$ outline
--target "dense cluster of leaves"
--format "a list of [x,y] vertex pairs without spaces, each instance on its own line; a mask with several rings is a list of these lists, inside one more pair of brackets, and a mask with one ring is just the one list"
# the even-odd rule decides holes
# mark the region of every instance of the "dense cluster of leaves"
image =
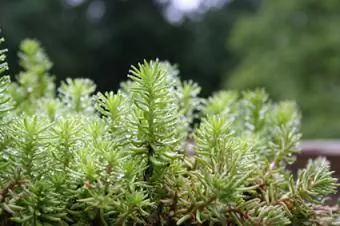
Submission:
[[[156,61],[146,62],[130,69],[129,78],[116,93],[110,92],[94,94],[96,85],[88,79],[67,79],[57,90],[48,71],[52,65],[37,41],[27,40],[21,46],[20,58],[23,69],[15,82],[10,83],[8,77],[1,77],[0,102],[0,225],[185,225],[196,224],[225,225],[296,225],[331,224],[338,221],[337,211],[323,206],[323,198],[336,191],[338,185],[330,172],[328,161],[324,159],[312,160],[306,168],[299,171],[297,181],[285,167],[293,162],[300,136],[299,131],[300,117],[293,102],[272,103],[265,92],[261,90],[243,92],[223,91],[206,100],[199,97],[200,88],[193,82],[180,82],[177,69],[167,63]],[[4,72],[8,66],[1,62],[0,73]],[[188,149],[194,149],[194,155],[188,153]],[[3,50],[0,61],[4,62]]]

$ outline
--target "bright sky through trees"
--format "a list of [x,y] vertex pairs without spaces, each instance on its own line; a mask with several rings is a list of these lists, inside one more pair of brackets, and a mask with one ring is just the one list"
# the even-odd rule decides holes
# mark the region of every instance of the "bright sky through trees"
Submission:
[[[226,3],[233,0],[156,0],[160,3],[166,5],[164,11],[164,15],[167,20],[171,23],[177,24],[182,22],[186,15],[187,16],[198,15],[203,13],[212,8],[218,8],[222,6]],[[88,18],[91,20],[100,20],[104,16],[105,12],[105,2],[101,0],[95,0],[89,5],[88,14]],[[82,5],[87,0],[64,0],[68,5],[72,7],[76,7]]]

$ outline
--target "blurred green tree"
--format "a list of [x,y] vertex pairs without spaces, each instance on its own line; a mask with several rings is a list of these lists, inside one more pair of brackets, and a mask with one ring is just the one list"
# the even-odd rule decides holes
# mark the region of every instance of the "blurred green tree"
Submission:
[[[59,80],[69,77],[89,77],[95,80],[103,91],[117,87],[130,65],[144,59],[154,58],[158,56],[173,60],[176,49],[183,49],[187,41],[187,31],[183,28],[169,25],[163,17],[159,8],[151,1],[122,1],[118,0],[108,1],[99,1],[61,0],[53,1],[37,0],[33,1],[27,0],[16,1],[8,0],[1,0],[0,5],[0,22],[9,47],[9,60],[12,66],[17,59],[16,53],[20,40],[28,37],[40,40],[56,65],[53,69]],[[18,71],[17,67],[13,67],[11,75]],[[163,48],[176,44],[176,48]]]
[[303,126],[302,130],[305,137],[310,138],[340,137],[340,32],[339,28],[340,20],[340,1],[336,0],[321,1],[317,0],[263,0],[259,11],[255,14],[246,16],[238,21],[228,42],[228,47],[238,54],[239,65],[226,80],[226,86],[238,89],[264,87],[277,99],[296,99],[303,111]]
[[224,49],[225,39],[229,34],[231,28],[240,12],[251,10],[254,8],[253,0],[242,0],[229,2],[224,0],[220,0],[222,4],[204,13],[187,16],[179,24],[171,24],[165,16],[166,7],[173,1],[147,0],[143,1],[121,0],[58,0],[54,1],[38,0],[0,0],[0,25],[7,40],[6,44],[9,48],[9,60],[12,76],[18,72],[17,57],[16,53],[21,39],[28,38],[36,38],[43,44],[55,65],[52,70],[56,75],[58,81],[67,77],[89,77],[96,81],[100,90],[109,90],[117,88],[130,66],[144,59],[153,59],[158,58],[178,63],[183,79],[194,79],[199,82],[205,92],[205,96],[220,87],[221,81],[221,75],[233,60],[233,56]]

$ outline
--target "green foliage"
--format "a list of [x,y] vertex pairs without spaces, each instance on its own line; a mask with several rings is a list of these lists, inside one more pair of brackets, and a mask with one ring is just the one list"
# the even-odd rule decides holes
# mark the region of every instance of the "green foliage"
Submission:
[[94,109],[91,106],[91,99],[90,95],[94,92],[96,87],[95,85],[91,80],[87,79],[66,79],[66,82],[63,82],[58,90],[60,94],[61,98],[68,109],[75,112],[87,112],[92,113]]
[[275,1],[263,0],[259,11],[255,14],[241,18],[236,24],[231,36],[228,40],[229,47],[239,56],[240,62],[238,66],[226,81],[226,85],[234,89],[246,89],[264,86],[275,99],[295,99],[301,107],[303,116],[302,132],[306,138],[321,138],[338,137],[340,133],[340,121],[338,116],[340,112],[339,103],[339,76],[340,72],[339,59],[340,43],[339,32],[337,28],[340,20],[339,12],[340,2],[336,0],[323,1],[311,0],[279,0]]
[[[0,125],[4,125],[2,124],[3,122],[2,121],[8,111],[11,110],[11,106],[10,102],[11,100],[9,95],[5,93],[10,83],[10,81],[9,77],[4,75],[5,71],[8,70],[8,66],[6,62],[6,58],[5,53],[8,51],[5,49],[0,49]],[[2,38],[0,38],[0,46],[3,41],[5,40]]]
[[19,56],[20,60],[20,64],[23,70],[17,77],[17,82],[12,84],[9,90],[13,98],[18,106],[15,108],[18,110],[29,114],[33,114],[35,109],[34,106],[40,98],[53,98],[55,90],[54,77],[49,75],[49,70],[51,69],[52,65],[46,54],[42,48],[41,49],[40,43],[34,40],[26,40],[21,43],[20,48]]
[[[4,82],[1,91],[1,119],[6,118],[5,127],[1,127],[0,154],[0,225],[192,225],[196,224],[225,225],[332,225],[339,216],[339,210],[329,211],[324,204],[324,198],[336,191],[338,186],[325,159],[311,160],[306,169],[301,170],[296,181],[286,167],[294,161],[294,154],[298,152],[297,143],[300,137],[299,128],[300,116],[294,103],[288,102],[273,103],[263,90],[247,91],[240,93],[233,91],[222,91],[207,100],[198,97],[200,87],[192,81],[180,81],[176,68],[165,62],[147,61],[130,70],[129,79],[117,93],[111,92],[94,94],[95,86],[92,81],[85,79],[65,80],[55,92],[52,80],[48,72],[51,65],[40,46],[34,41],[24,41],[24,56],[20,56],[25,71],[16,83]],[[24,98],[17,98],[28,86],[33,88]],[[194,155],[186,153],[190,143],[194,148]],[[16,101],[13,109],[7,106],[11,100]],[[9,86],[18,87],[17,93],[12,89],[5,89]]]

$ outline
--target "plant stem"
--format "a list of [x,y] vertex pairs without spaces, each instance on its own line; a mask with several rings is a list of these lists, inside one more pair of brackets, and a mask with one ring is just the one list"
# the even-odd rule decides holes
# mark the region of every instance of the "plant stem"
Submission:
[[99,212],[100,218],[101,221],[104,226],[108,226],[108,225],[105,220],[104,216],[104,212],[102,208],[100,208],[100,214]]
[[154,155],[154,151],[150,144],[149,143],[147,147],[148,151],[148,154],[147,167],[144,173],[144,181],[147,181],[152,177],[153,173],[153,164],[151,160],[152,156]]

